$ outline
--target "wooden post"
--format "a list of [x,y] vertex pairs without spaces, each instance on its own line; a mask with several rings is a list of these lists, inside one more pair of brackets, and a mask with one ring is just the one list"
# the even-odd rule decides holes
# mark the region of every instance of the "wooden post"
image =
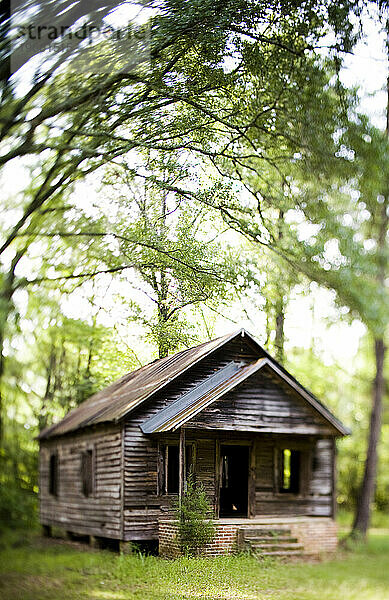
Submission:
[[274,493],[278,493],[279,491],[279,450],[277,446],[275,446],[273,452],[273,487]]
[[127,555],[132,554],[133,552],[133,545],[131,541],[124,541],[120,540],[119,543],[119,550],[120,554]]
[[248,517],[251,518],[255,517],[256,511],[256,464],[257,442],[257,438],[255,438],[250,448],[249,453],[250,459],[249,470],[248,493]]
[[337,470],[336,464],[337,452],[336,441],[334,437],[332,440],[332,518],[335,519],[337,512],[337,499],[336,495],[337,485]]
[[185,461],[185,429],[181,427],[180,429],[179,448],[179,496],[180,498],[184,495],[185,491],[186,468]]
[[92,548],[96,549],[100,549],[100,547],[101,547],[99,538],[93,535],[90,535],[89,538],[89,544]]
[[[166,458],[166,448],[162,447],[160,441],[158,441],[157,446],[157,496],[161,496],[167,491],[167,487],[165,481],[165,471],[168,469],[164,469],[164,465],[167,465]],[[164,449],[165,453],[165,457],[162,453]]]
[[220,498],[221,476],[221,468],[220,445],[220,441],[215,439],[215,484],[214,507],[214,516],[218,520],[220,512]]

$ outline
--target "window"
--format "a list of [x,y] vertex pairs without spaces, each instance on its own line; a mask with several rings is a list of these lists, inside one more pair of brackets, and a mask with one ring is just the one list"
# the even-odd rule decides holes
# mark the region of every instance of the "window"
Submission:
[[82,492],[85,497],[93,496],[94,490],[94,454],[92,449],[88,449],[81,454],[81,473]]
[[179,446],[166,446],[166,494],[174,494],[178,493],[179,489]]
[[58,496],[59,478],[59,471],[58,454],[54,453],[50,455],[49,466],[49,493],[54,496]]
[[[163,484],[160,489],[162,488],[164,494],[179,494],[179,445],[167,445],[162,448],[163,456],[162,455],[163,464]],[[194,460],[195,450],[193,444],[187,444],[185,450],[186,478],[189,474],[189,472],[194,470]]]
[[281,449],[280,474],[280,480],[279,491],[285,493],[292,493],[297,494],[300,490],[300,452],[296,450],[286,449]]

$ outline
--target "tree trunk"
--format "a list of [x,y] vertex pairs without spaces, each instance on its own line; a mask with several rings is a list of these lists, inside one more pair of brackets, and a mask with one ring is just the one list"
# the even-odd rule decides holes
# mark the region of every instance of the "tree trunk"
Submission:
[[[168,307],[169,287],[165,271],[162,267],[159,274],[159,284],[156,289],[157,295],[157,307],[159,331],[158,348],[158,357],[161,358],[168,356],[170,349],[170,340],[166,340],[166,324],[169,320],[169,312]],[[166,222],[167,212],[167,196],[165,191],[163,191],[161,197],[159,225],[157,231],[159,239],[163,241],[165,239],[167,226]],[[166,172],[164,169],[163,175],[163,179],[165,182]]]
[[[275,340],[274,344],[275,348],[275,356],[278,361],[282,363],[284,359],[284,332],[285,314],[284,291],[284,281],[279,281],[276,283],[277,297],[275,305]],[[278,218],[278,242],[281,242],[283,237],[284,215],[283,211],[280,208]],[[278,268],[278,277],[282,279],[282,269]]]
[[20,260],[26,252],[26,248],[25,248],[17,252],[11,263],[9,270],[4,276],[4,281],[2,289],[0,291],[0,448],[3,448],[4,432],[4,411],[2,389],[2,382],[5,368],[4,359],[4,348],[5,334],[7,322],[12,309],[12,298],[16,289],[15,278],[16,280],[15,271]]
[[[384,370],[385,350],[384,335],[385,323],[383,323],[381,334],[374,336],[374,347],[376,372],[373,384],[372,403],[372,409],[370,417],[370,424],[367,455],[365,463],[364,474],[351,535],[353,537],[365,538],[369,527],[371,507],[374,497],[377,474],[378,450],[381,429],[384,389]],[[388,201],[382,204],[381,219],[377,242],[378,258],[378,274],[377,278],[380,288],[384,290],[387,265],[387,260],[385,256],[386,240],[388,228]],[[389,81],[388,83],[388,100],[389,98]]]
[[376,482],[378,455],[378,445],[381,431],[382,411],[382,402],[384,391],[384,365],[385,351],[384,340],[381,338],[375,340],[374,344],[375,348],[375,354],[376,372],[373,387],[373,405],[370,418],[370,425],[367,455],[365,463],[364,475],[351,535],[355,537],[365,538],[369,527],[370,520],[371,506],[374,496]]
[[[385,386],[384,379],[385,344],[384,339],[385,323],[383,323],[381,333],[374,336],[375,365],[376,371],[373,385],[372,404],[372,409],[370,417],[370,424],[367,455],[365,463],[364,474],[351,535],[352,537],[365,539],[370,523],[371,507],[374,497],[377,476],[378,448],[381,430],[384,390]],[[377,239],[378,265],[377,281],[381,289],[384,290],[387,267],[386,244],[389,217],[388,212],[389,205],[387,192],[382,206],[381,216]],[[386,88],[387,96],[386,119],[386,135],[389,140],[389,77],[388,75]],[[387,57],[389,61],[389,20],[386,24],[387,46]]]
[[40,432],[47,427],[48,423],[48,405],[53,396],[54,391],[52,388],[52,384],[53,374],[55,370],[56,355],[56,351],[54,342],[53,341],[51,348],[48,367],[47,368],[47,373],[46,388],[44,396],[42,400],[41,408],[40,412],[38,416],[38,426]]
[[281,289],[279,292],[280,295],[277,300],[276,305],[275,330],[275,340],[274,344],[275,348],[275,356],[278,361],[282,363],[284,358],[284,334],[285,310]]

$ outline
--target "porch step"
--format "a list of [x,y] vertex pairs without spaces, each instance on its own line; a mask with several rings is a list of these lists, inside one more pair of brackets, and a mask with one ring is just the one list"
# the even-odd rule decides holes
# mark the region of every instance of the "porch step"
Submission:
[[257,537],[247,538],[244,540],[252,545],[268,546],[276,544],[278,545],[281,543],[282,545],[289,544],[287,545],[293,544],[297,544],[299,539],[286,536],[281,537],[273,537],[275,538],[267,537],[269,538],[263,537]]
[[252,536],[256,537],[260,535],[264,537],[272,537],[270,538],[285,536],[283,535],[288,535],[292,532],[286,527],[270,528],[266,526],[258,526],[256,527],[243,527],[239,530],[244,532],[244,537],[247,538]]
[[304,555],[303,550],[277,550],[279,551],[263,552],[255,552],[255,556],[259,558],[261,558],[267,556],[278,558],[299,557],[303,556]]
[[281,552],[290,551],[296,551],[300,552],[303,550],[303,546],[298,543],[291,544],[267,545],[252,543],[250,545],[253,551],[261,553],[276,552],[283,551]]
[[304,554],[304,548],[302,544],[298,542],[298,538],[291,536],[291,530],[286,527],[280,527],[272,528],[261,526],[253,527],[241,528],[238,533],[238,544],[241,549],[249,550],[259,557],[268,556],[279,557],[300,556]]

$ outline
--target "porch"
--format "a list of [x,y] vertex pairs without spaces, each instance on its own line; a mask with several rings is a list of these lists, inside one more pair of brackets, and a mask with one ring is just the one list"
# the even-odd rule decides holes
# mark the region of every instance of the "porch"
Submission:
[[[309,516],[295,517],[284,517],[262,516],[250,519],[244,518],[222,518],[214,521],[215,527],[215,536],[212,542],[204,548],[202,555],[209,557],[235,553],[241,551],[250,551],[260,556],[286,557],[303,556],[315,556],[333,553],[337,547],[337,525],[331,517],[313,517]],[[159,520],[159,554],[166,558],[175,558],[180,555],[177,523],[172,520]]]

